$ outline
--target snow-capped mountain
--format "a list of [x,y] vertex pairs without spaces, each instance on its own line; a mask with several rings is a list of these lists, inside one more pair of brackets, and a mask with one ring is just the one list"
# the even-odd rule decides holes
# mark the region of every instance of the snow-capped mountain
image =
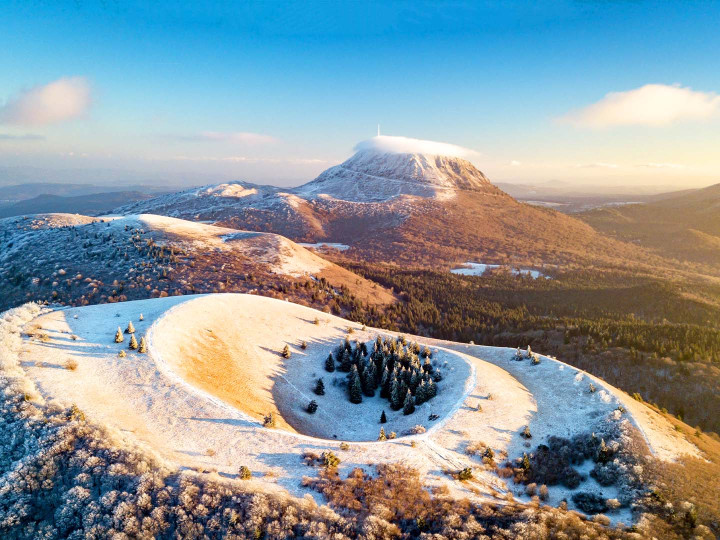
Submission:
[[359,202],[384,201],[403,195],[410,195],[431,198],[449,198],[454,196],[458,190],[487,191],[496,191],[485,175],[470,162],[458,157],[412,153],[395,153],[372,149],[360,151],[344,162],[323,172],[317,179],[294,190],[298,195],[309,197],[325,195],[342,200]]
[[344,162],[327,170],[309,183],[290,189],[239,182],[196,188],[120,207],[114,212],[124,214],[153,213],[195,220],[211,221],[229,227],[278,233],[297,241],[342,243],[351,246],[351,253],[362,253],[365,257],[412,261],[428,258],[450,262],[488,256],[509,257],[557,262],[575,259],[593,251],[622,253],[626,248],[598,235],[587,225],[571,217],[520,203],[490,183],[487,177],[467,159],[473,153],[448,144],[385,136],[360,143],[355,154]]

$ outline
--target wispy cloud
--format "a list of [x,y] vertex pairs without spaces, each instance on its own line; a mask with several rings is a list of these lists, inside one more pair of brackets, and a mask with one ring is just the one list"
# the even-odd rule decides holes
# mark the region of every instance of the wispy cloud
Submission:
[[515,160],[511,160],[509,164],[510,166],[517,167],[522,165],[523,164],[519,161]]
[[602,162],[593,162],[595,163],[579,164],[575,165],[576,168],[602,168],[615,169],[619,167],[618,164]]
[[685,166],[681,164],[669,163],[656,163],[650,162],[652,163],[639,164],[638,167],[654,168],[675,169],[681,169],[685,167]]
[[26,141],[34,141],[45,140],[45,136],[34,134],[26,134],[16,135],[12,134],[0,133],[0,140]]
[[334,163],[336,162],[314,158],[270,158],[239,156],[226,156],[222,157],[208,156],[191,156],[179,155],[171,158],[171,161],[209,162],[244,163],[285,163],[305,165],[306,164],[321,164]]
[[248,145],[264,145],[277,143],[278,139],[272,136],[263,134],[248,132],[230,132],[208,131],[204,131],[199,133],[187,136],[178,137],[183,140],[205,142],[224,142]]
[[662,126],[682,121],[699,120],[708,119],[720,113],[720,96],[715,93],[695,91],[690,88],[675,85],[649,84],[636,89],[622,92],[611,92],[599,101],[581,109],[569,113],[559,119],[562,122],[584,127],[600,128],[614,126],[640,125],[645,126]]
[[83,77],[65,77],[49,83],[26,90],[10,98],[0,109],[0,124],[29,125],[37,126],[57,123],[73,119],[83,115],[91,105],[91,93],[88,81]]
[[358,143],[355,147],[355,151],[372,151],[386,153],[398,153],[421,154],[451,156],[469,159],[479,157],[480,154],[476,151],[452,144],[427,140],[423,140],[399,136],[388,136],[380,135]]

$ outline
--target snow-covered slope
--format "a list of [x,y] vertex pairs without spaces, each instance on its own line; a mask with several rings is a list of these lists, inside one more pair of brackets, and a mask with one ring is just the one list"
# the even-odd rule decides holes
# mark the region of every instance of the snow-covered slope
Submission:
[[[323,365],[329,351],[353,328],[352,338],[366,342],[387,331],[365,329],[349,321],[286,302],[250,295],[212,295],[191,297],[174,297],[52,311],[34,319],[25,328],[25,339],[13,349],[19,363],[37,386],[42,398],[79,406],[89,418],[110,424],[180,466],[218,469],[221,474],[234,478],[240,465],[249,466],[263,488],[278,486],[297,494],[305,492],[300,480],[308,471],[301,458],[302,453],[332,450],[340,457],[342,470],[400,461],[421,471],[429,485],[445,485],[454,493],[499,502],[509,489],[518,492],[465,450],[479,444],[493,449],[498,459],[520,457],[531,445],[520,435],[526,425],[533,434],[532,445],[544,443],[552,436],[569,437],[637,425],[659,459],[674,459],[683,454],[698,455],[697,448],[672,429],[665,419],[636,408],[619,409],[627,397],[614,388],[563,363],[541,356],[539,364],[514,360],[514,350],[408,338],[429,344],[446,377],[444,391],[409,417],[389,410],[385,432],[397,431],[400,436],[411,425],[420,424],[426,432],[383,442],[374,441],[381,426],[375,417],[381,398],[366,398],[361,405],[350,405],[339,386],[345,374],[324,372]],[[150,350],[144,355],[127,349],[128,337],[120,345],[112,342],[117,326],[125,327],[132,320],[138,337],[147,336]],[[580,489],[592,489],[606,498],[623,498],[615,486],[604,487],[588,478]],[[460,484],[447,473],[472,467],[476,481]],[[550,503],[555,504],[571,494],[565,487],[550,488]],[[272,411],[280,416],[276,430],[262,427],[262,417]],[[311,393],[315,378],[324,377],[328,391],[321,397]],[[319,410],[314,416],[304,411],[309,399],[317,399]],[[279,353],[287,343],[293,355],[287,362]],[[627,522],[629,511],[620,509],[616,515]],[[587,392],[590,380],[597,391]],[[74,369],[60,369],[75,362]]]
[[280,235],[245,231],[163,216],[147,214],[95,218],[68,214],[48,214],[0,219],[0,308],[7,308],[31,300],[46,300],[74,305],[198,292],[233,291],[247,292],[261,287],[288,288],[298,279],[327,278],[334,287],[346,286],[366,302],[390,302],[393,296],[347,270],[327,261],[311,251]]
[[412,153],[391,153],[373,149],[360,151],[343,163],[325,171],[315,180],[295,190],[297,194],[307,197],[330,196],[341,200],[358,202],[385,201],[401,195],[411,195],[429,198],[451,198],[457,195],[458,190],[491,191],[495,189],[484,175],[470,162],[458,157],[453,157]]

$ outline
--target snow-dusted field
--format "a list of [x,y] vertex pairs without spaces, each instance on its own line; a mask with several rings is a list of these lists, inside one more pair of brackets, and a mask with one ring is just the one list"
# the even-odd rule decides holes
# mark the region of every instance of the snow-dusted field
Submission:
[[[461,267],[451,269],[451,273],[460,275],[477,276],[482,276],[486,270],[506,267],[504,265],[479,263],[473,262],[467,262]],[[550,277],[537,270],[530,269],[509,267],[510,272],[515,275],[530,275],[534,280],[543,277],[548,279]]]
[[[480,460],[465,453],[467,445],[480,442],[513,459],[529,449],[520,433],[527,424],[533,435],[533,448],[551,435],[567,436],[592,431],[610,418],[620,402],[626,407],[628,419],[639,427],[658,458],[673,459],[684,453],[697,454],[697,449],[675,432],[663,418],[612,387],[558,361],[542,357],[539,365],[513,360],[515,350],[475,346],[418,338],[418,342],[429,344],[445,376],[438,396],[409,416],[390,411],[387,401],[368,397],[361,405],[352,405],[332,380],[345,375],[325,373],[322,361],[352,327],[351,339],[370,341],[380,332],[298,305],[253,295],[219,295],[175,297],[56,310],[39,316],[25,327],[29,334],[18,348],[20,364],[45,398],[79,406],[89,418],[112,425],[177,466],[216,471],[233,478],[241,464],[253,470],[258,488],[282,488],[301,495],[301,477],[315,474],[302,462],[302,453],[332,450],[340,457],[342,473],[358,466],[369,469],[377,463],[401,461],[420,470],[429,485],[445,485],[455,494],[490,499],[502,498],[508,488],[494,472],[483,470]],[[112,341],[118,325],[123,328],[132,320],[138,337],[146,335],[150,344],[148,355],[127,350],[128,335],[120,345]],[[382,408],[389,414],[385,432],[397,431],[399,439],[376,442]],[[475,481],[460,483],[447,473],[474,466]],[[272,411],[280,416],[276,429],[262,428],[262,416]],[[325,378],[326,396],[315,396],[311,389],[318,376]],[[403,431],[418,423],[427,429],[423,434],[402,437]],[[569,494],[562,488],[549,489],[554,504]],[[303,411],[310,398],[320,405],[314,416]],[[287,362],[279,354],[286,343],[293,354]],[[607,498],[614,497],[613,488],[596,487]],[[341,441],[349,441],[349,449],[340,450]],[[591,378],[598,391],[587,391]],[[438,420],[428,421],[429,414],[439,414]]]

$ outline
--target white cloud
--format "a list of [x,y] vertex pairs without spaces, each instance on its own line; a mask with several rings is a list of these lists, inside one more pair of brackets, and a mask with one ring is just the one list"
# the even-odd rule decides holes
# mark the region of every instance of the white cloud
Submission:
[[681,164],[669,163],[654,163],[650,162],[652,163],[641,164],[637,167],[657,168],[676,169],[680,169],[685,167]]
[[363,151],[367,150],[385,153],[411,153],[449,156],[469,159],[478,156],[478,152],[452,144],[397,136],[377,136],[359,143],[355,147],[355,151]]
[[8,100],[0,109],[0,124],[33,125],[43,125],[56,123],[76,118],[84,114],[88,109],[91,103],[91,91],[87,80],[83,77],[68,77],[59,79],[45,85],[38,86],[22,92]]
[[44,140],[45,138],[44,136],[35,134],[27,134],[17,135],[2,133],[0,133],[0,140],[26,141],[35,141]]
[[720,96],[715,93],[695,91],[687,87],[653,84],[648,84],[636,89],[623,92],[611,92],[599,101],[576,111],[571,112],[559,119],[561,121],[581,126],[597,128],[627,125],[661,126],[682,121],[709,119],[720,112]]
[[515,160],[511,160],[510,162],[510,166],[517,167],[522,165],[523,164],[519,161]]
[[277,138],[267,135],[249,132],[229,132],[203,131],[197,135],[189,138],[193,140],[197,140],[215,142],[228,142],[232,143],[252,145],[271,144],[277,142]]
[[604,168],[615,169],[619,167],[619,165],[613,163],[599,162],[595,162],[593,163],[583,164],[579,164],[574,167],[579,168]]

